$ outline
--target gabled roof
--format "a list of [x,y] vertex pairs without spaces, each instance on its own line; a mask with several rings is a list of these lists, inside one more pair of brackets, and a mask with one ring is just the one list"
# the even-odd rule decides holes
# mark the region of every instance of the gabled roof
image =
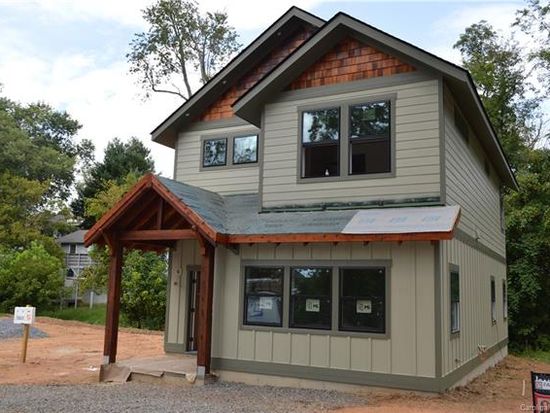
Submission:
[[501,179],[509,186],[517,189],[517,182],[482,104],[472,79],[468,71],[456,65],[352,17],[344,13],[338,13],[268,74],[245,93],[233,105],[234,114],[259,127],[263,105],[284,88],[345,36],[352,35],[358,39],[409,62],[414,66],[443,77],[461,104],[461,108],[479,134],[481,143],[489,153],[495,154],[494,162]]
[[83,244],[84,242],[84,236],[87,231],[88,230],[78,230],[71,233],[67,234],[66,234],[56,239],[59,244]]
[[174,147],[176,135],[179,130],[196,119],[204,110],[226,91],[248,70],[253,66],[281,41],[281,36],[292,30],[299,25],[305,23],[318,28],[323,25],[325,21],[297,7],[292,7],[253,41],[208,82],[151,132],[153,141],[157,142],[170,147]]
[[[447,206],[399,208],[346,209],[259,213],[260,200],[257,194],[221,196],[217,193],[169,179],[148,174],[142,179],[85,234],[85,245],[105,243],[104,234],[113,234],[158,232],[145,225],[157,216],[159,203],[153,198],[158,197],[182,217],[181,221],[172,220],[172,225],[158,225],[158,231],[191,230],[201,234],[212,243],[228,244],[294,242],[349,242],[382,241],[433,240],[451,239],[459,217],[459,207]],[[135,243],[141,241],[133,236],[131,240]],[[419,214],[430,219],[419,220]],[[399,223],[391,226],[390,221]],[[148,238],[142,241],[152,241]]]

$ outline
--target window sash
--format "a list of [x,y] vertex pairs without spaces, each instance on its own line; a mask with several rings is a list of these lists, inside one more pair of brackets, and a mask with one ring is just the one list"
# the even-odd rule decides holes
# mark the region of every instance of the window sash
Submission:
[[[338,315],[339,322],[338,327],[339,331],[374,333],[382,334],[386,333],[387,301],[387,278],[386,267],[339,267],[339,292]],[[363,291],[358,295],[344,295],[344,287],[346,270],[353,270],[378,271],[383,270],[383,288],[382,297],[378,296],[375,291],[365,296]],[[358,301],[371,301],[371,313],[377,309],[381,310],[381,327],[374,326],[344,326],[344,313],[346,304],[353,302],[357,315]]]
[[[390,100],[381,100],[377,101],[373,101],[356,104],[348,105],[348,124],[349,138],[350,142],[354,142],[360,140],[372,140],[381,138],[384,139],[390,139],[391,133],[391,128],[392,106]],[[357,136],[352,136],[352,113],[354,109],[360,107],[364,106],[382,104],[380,103],[385,103],[388,108],[388,119],[387,121],[388,125],[387,129],[384,133],[380,133],[368,134]]]
[[[238,165],[256,163],[258,162],[258,135],[250,134],[251,135],[246,135],[234,136],[233,139],[233,143],[232,164],[234,165]],[[237,140],[241,139],[245,139],[246,138],[255,138],[255,151],[254,160],[244,161],[236,161],[235,157],[237,153],[236,149],[237,145]]]
[[450,272],[450,280],[449,284],[450,300],[450,325],[451,333],[456,333],[460,331],[460,272],[456,269],[452,269]]
[[[306,266],[298,266],[290,267],[290,297],[289,320],[289,327],[296,328],[331,330],[332,326],[332,309],[333,305],[332,298],[332,267],[314,266]],[[324,272],[323,277],[328,276],[328,289],[325,291],[319,291],[322,293],[313,294],[309,291],[298,294],[294,291],[297,279],[296,275],[296,271],[302,269],[320,270]],[[319,313],[319,322],[307,322],[296,320],[298,305],[306,307],[304,313]],[[308,304],[312,305],[319,304],[319,311],[307,311],[308,300],[315,301]],[[321,320],[327,316],[325,312],[328,307],[328,320]],[[326,271],[329,270],[327,276]]]
[[[281,327],[283,322],[284,305],[284,267],[270,267],[257,265],[244,267],[244,296],[243,319],[243,325],[262,326],[270,326]],[[254,291],[248,293],[247,288],[248,280],[252,278],[247,271],[255,268],[279,270],[279,274],[271,279],[279,278],[280,287],[278,293],[274,292],[270,293],[262,293]],[[258,321],[249,320],[249,304],[251,299],[258,299],[260,302],[262,297],[266,297],[271,298],[271,308],[273,311],[273,302],[275,298],[280,304],[278,308],[278,322]]]
[[[209,139],[204,139],[203,141],[202,162],[202,166],[205,168],[225,166],[227,165],[228,151],[227,138],[213,138]],[[207,145],[211,142],[222,142],[223,140],[225,148],[224,153],[223,163],[213,163],[207,164],[206,160],[207,150]]]
[[491,319],[493,323],[496,323],[497,319],[496,310],[496,283],[494,277],[491,277],[490,285],[491,293]]

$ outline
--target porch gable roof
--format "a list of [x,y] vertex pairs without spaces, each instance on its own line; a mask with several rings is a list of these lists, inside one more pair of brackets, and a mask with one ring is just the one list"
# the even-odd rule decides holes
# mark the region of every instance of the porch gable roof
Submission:
[[[109,211],[87,232],[84,240],[86,246],[96,243],[105,243],[104,234],[123,230],[126,238],[138,243],[141,234],[143,242],[155,240],[154,234],[158,235],[157,241],[174,241],[179,233],[174,231],[190,231],[202,236],[212,243],[231,244],[251,243],[342,242],[436,240],[451,239],[461,212],[459,206],[408,207],[402,208],[341,209],[275,212],[261,212],[258,194],[223,195],[170,179],[149,174],[143,178]],[[158,209],[163,201],[180,220],[172,218],[170,225],[158,225],[158,231],[165,231],[164,235],[147,231],[145,223],[159,215]],[[130,227],[136,221],[141,221],[141,228]],[[161,202],[153,202],[147,199],[152,196],[157,197]]]

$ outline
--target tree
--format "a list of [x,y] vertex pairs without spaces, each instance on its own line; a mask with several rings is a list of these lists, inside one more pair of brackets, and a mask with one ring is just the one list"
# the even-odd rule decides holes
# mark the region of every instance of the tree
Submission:
[[229,25],[227,13],[221,12],[211,12],[201,15],[196,0],[158,0],[153,5],[143,10],[143,17],[149,26],[149,31],[135,34],[130,44],[132,50],[126,55],[130,68],[130,72],[138,76],[139,82],[148,97],[150,91],[176,95],[186,100],[193,94],[190,79],[190,69],[199,70],[201,83],[206,83],[221,66],[240,48],[235,30]]
[[524,55],[524,50],[512,39],[501,38],[492,27],[485,20],[467,27],[454,47],[460,50],[463,60],[463,65],[471,74],[492,124],[514,169],[518,167],[528,148],[532,148],[541,139],[538,133],[541,121],[540,106],[542,97],[532,85],[530,75],[533,69],[527,66],[527,61]]
[[467,28],[455,46],[461,51],[465,66],[472,75],[492,123],[516,174],[520,191],[508,193],[505,198],[508,272],[508,283],[511,347],[517,349],[545,346],[550,342],[550,321],[547,316],[547,303],[550,298],[550,219],[548,208],[550,201],[550,151],[539,144],[544,136],[544,117],[540,107],[546,94],[533,86],[533,77],[536,71],[530,58],[530,52],[522,49],[512,39],[499,36],[490,25],[483,21]]
[[[0,122],[4,130],[4,138],[9,139],[17,129],[17,142],[7,147],[12,150],[4,153],[0,163],[6,167],[16,168],[25,176],[42,182],[49,180],[50,185],[47,194],[49,198],[66,200],[70,194],[71,187],[74,182],[74,168],[77,163],[87,164],[93,156],[93,144],[88,140],[84,139],[80,142],[76,142],[76,135],[82,126],[67,113],[55,110],[50,106],[44,103],[34,103],[27,105],[22,105],[8,99],[0,97]],[[21,157],[25,157],[25,162],[21,162]],[[29,157],[32,162],[28,163]]]
[[[121,290],[121,310],[127,322],[139,328],[161,329],[163,325],[165,312],[167,269],[167,263],[165,254],[160,255],[150,252],[133,251],[125,251],[122,273]],[[100,217],[118,201],[137,181],[139,176],[134,173],[129,173],[119,185],[114,179],[106,182],[103,189],[98,192],[94,198],[89,198],[85,200],[87,215],[96,219]],[[106,247],[94,247],[90,254],[94,264],[83,271],[81,285],[82,289],[90,289],[98,293],[106,291],[109,263],[109,255]]]
[[93,211],[89,211],[94,215],[87,215],[85,207],[85,200],[95,198],[97,194],[105,189],[107,185],[111,182],[118,184],[122,184],[130,172],[136,176],[140,176],[148,172],[154,172],[154,162],[150,155],[150,150],[145,147],[141,141],[136,138],[132,138],[127,142],[123,142],[116,138],[107,144],[102,162],[96,162],[85,171],[83,181],[76,185],[77,195],[76,199],[70,204],[74,215],[83,219],[82,227],[87,228],[91,227],[98,217]]
[[43,245],[33,241],[28,249],[21,251],[8,250],[4,249],[0,251],[0,311],[6,312],[12,311],[14,307],[29,304],[42,309],[51,307],[55,299],[59,299],[63,288],[64,278],[62,274],[62,260],[48,253]]

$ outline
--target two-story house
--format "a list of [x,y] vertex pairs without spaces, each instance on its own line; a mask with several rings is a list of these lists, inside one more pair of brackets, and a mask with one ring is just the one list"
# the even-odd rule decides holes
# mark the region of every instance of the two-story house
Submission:
[[79,278],[83,270],[91,265],[92,261],[88,253],[88,249],[84,244],[84,236],[87,230],[77,230],[59,237],[56,240],[65,254],[65,277],[64,286],[72,290],[71,297],[68,301],[72,301],[76,307],[79,300],[91,306],[95,303],[106,303],[106,294],[97,294],[93,291],[82,291],[79,285]]
[[324,381],[438,392],[469,380],[507,355],[506,266],[501,188],[516,188],[516,182],[467,71],[341,12],[328,21],[292,7],[151,133],[155,142],[175,149],[174,180],[147,175],[86,234],[86,243],[108,243],[112,251],[104,365],[116,362],[120,269],[123,247],[171,251],[165,342],[166,352],[197,352],[197,373],[200,378],[212,372],[224,379],[272,383]]

